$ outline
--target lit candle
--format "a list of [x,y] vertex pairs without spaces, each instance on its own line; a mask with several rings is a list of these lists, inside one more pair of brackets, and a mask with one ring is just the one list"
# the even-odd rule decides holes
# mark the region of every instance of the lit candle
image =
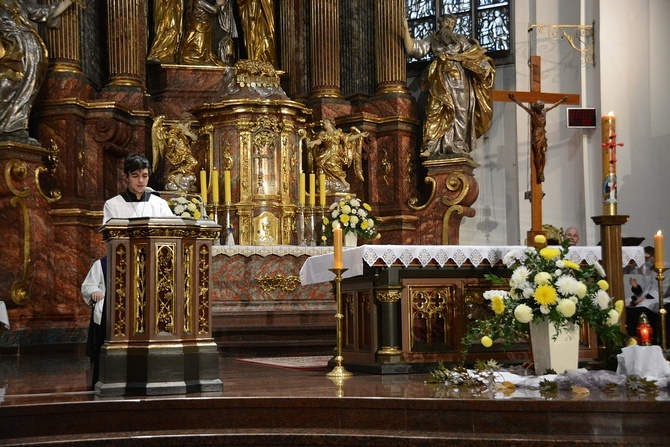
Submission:
[[230,171],[228,170],[224,170],[224,195],[226,205],[231,203],[231,182]]
[[326,204],[326,191],[325,174],[321,173],[320,175],[319,173],[319,184],[320,202],[320,206],[324,207]]
[[206,172],[203,168],[200,172],[200,177],[201,195],[203,203],[205,206],[207,203],[207,185]]
[[602,177],[604,209],[604,214],[609,215],[616,215],[616,122],[616,118],[613,112],[609,112],[608,115],[602,117]]
[[664,238],[660,229],[655,236],[654,234],[655,250],[654,256],[655,260],[655,268],[664,268]]
[[305,202],[305,173],[301,172],[299,176],[299,204],[300,206],[304,206]]
[[212,177],[212,193],[213,199],[212,199],[215,204],[219,204],[219,180],[218,171],[215,167],[213,170]]
[[309,191],[309,202],[310,206],[314,206],[315,204],[316,176],[314,173],[310,173],[309,176],[310,180]]
[[342,228],[334,228],[333,231],[334,258],[334,268],[343,268],[342,255]]

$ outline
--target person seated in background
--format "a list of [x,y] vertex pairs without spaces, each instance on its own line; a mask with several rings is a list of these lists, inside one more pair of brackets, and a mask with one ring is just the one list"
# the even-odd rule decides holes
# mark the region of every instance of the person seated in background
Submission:
[[576,227],[570,227],[565,230],[565,238],[569,240],[569,245],[571,246],[575,246],[578,244],[579,240],[579,233]]
[[[659,299],[657,275],[653,269],[655,261],[655,249],[651,246],[644,246],[645,265],[627,272],[635,274],[629,278],[632,295],[626,299],[626,330],[629,336],[636,336],[636,331],[640,316],[644,313],[647,317],[654,331],[655,338],[660,338],[660,332],[657,327],[659,304]],[[667,292],[670,285],[670,276],[665,276],[663,283],[663,290]]]
[[151,166],[147,158],[140,154],[131,154],[126,157],[124,165],[124,178],[127,183],[126,191],[106,201],[103,212],[103,224],[112,218],[155,217],[174,216],[167,202],[163,199],[146,191],[151,171]]

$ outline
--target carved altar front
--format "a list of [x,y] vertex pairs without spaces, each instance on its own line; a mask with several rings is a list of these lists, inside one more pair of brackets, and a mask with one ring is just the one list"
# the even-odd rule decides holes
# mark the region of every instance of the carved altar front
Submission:
[[211,293],[212,275],[212,242],[221,228],[212,221],[176,217],[160,218],[110,219],[101,230],[107,243],[107,337],[100,356],[100,380],[96,385],[96,394],[103,396],[134,394],[144,395],[177,394],[192,392],[220,391],[223,387],[219,377],[217,347],[212,337]]
[[[482,293],[492,288],[484,274],[491,273],[504,277],[510,275],[502,261],[507,251],[526,249],[521,246],[496,247],[482,246],[421,246],[365,245],[343,251],[343,265],[347,268],[342,285],[342,297],[344,305],[344,335],[343,354],[347,370],[383,373],[404,373],[421,370],[425,365],[440,362],[461,362],[461,341],[470,323],[478,319],[490,317],[492,312]],[[530,359],[529,344],[518,343],[505,353],[498,344],[488,349],[478,346],[471,346],[466,362],[473,362],[480,358],[522,362]],[[333,274],[327,270],[333,265],[332,253],[308,258],[301,271],[301,282],[305,285],[333,280]],[[601,256],[600,247],[571,247],[567,258],[577,263],[597,263]],[[579,358],[583,361],[598,358],[598,348],[595,335],[592,331],[582,330]],[[623,247],[622,252],[622,267],[630,262],[639,265],[645,263],[642,247]]]

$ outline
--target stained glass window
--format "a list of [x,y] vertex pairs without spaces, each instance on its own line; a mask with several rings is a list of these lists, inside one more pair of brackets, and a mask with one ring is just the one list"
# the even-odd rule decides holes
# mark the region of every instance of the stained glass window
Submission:
[[[503,1],[499,0],[406,0],[406,10],[410,33],[416,39],[424,38],[437,29],[437,19],[445,14],[453,14],[458,18],[455,32],[475,38],[489,53],[498,63],[511,62],[511,42],[510,13],[512,0]],[[426,60],[431,57],[427,55]]]

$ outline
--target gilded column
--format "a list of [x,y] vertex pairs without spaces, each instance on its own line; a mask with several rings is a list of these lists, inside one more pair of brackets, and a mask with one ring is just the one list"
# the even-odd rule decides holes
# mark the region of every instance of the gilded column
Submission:
[[[60,16],[61,22],[60,28],[56,28],[42,27],[45,43],[47,47],[52,71],[65,72],[82,74],[81,63],[80,32],[81,8],[76,4],[72,6]],[[49,0],[48,4],[57,2],[60,0]]]
[[310,34],[311,77],[311,94],[310,99],[327,98],[342,98],[340,87],[340,44],[339,21],[339,11],[338,0],[313,0],[310,5],[311,11]]
[[405,0],[377,0],[376,16],[375,39],[377,43],[376,48],[376,95],[391,93],[408,93],[406,82],[406,58],[401,37],[402,21],[405,15]]
[[107,16],[109,67],[109,78],[107,86],[127,86],[144,88],[146,49],[146,2],[141,0],[109,0],[107,4]]

